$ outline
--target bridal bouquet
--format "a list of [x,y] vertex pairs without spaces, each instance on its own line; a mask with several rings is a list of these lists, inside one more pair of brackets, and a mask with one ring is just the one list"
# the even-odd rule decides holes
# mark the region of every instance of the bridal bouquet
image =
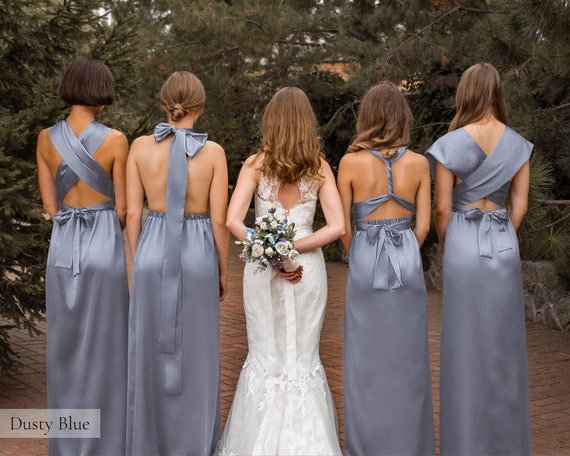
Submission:
[[275,216],[276,208],[272,207],[266,216],[256,218],[254,228],[246,228],[247,234],[244,239],[235,243],[243,247],[240,257],[243,261],[257,263],[256,273],[265,270],[269,265],[273,270],[281,269],[287,272],[294,272],[301,276],[303,269],[302,265],[298,265],[295,260],[300,255],[293,247],[293,240],[296,232],[294,223],[288,224],[286,218],[282,218]]

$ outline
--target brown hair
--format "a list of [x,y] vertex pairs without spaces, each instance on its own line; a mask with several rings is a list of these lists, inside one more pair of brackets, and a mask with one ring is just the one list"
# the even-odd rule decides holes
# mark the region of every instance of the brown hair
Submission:
[[269,176],[276,176],[281,182],[288,183],[295,182],[302,178],[317,179],[321,177],[319,172],[323,155],[321,148],[321,141],[319,136],[316,116],[307,97],[303,91],[295,87],[285,87],[276,93],[265,108],[261,126],[262,142],[259,152],[263,153],[263,159],[261,165],[261,172]]
[[162,103],[166,108],[170,114],[172,121],[177,121],[188,114],[192,112],[200,111],[203,107],[206,99],[205,91],[201,82],[194,74],[187,71],[176,71],[168,78],[161,89],[160,98]]
[[356,126],[357,134],[348,149],[348,153],[356,152],[363,149],[373,149],[388,148],[384,155],[390,158],[396,154],[398,147],[408,144],[410,137],[410,132],[413,116],[405,97],[397,86],[388,81],[383,81],[368,90],[361,102],[359,109]]
[[113,104],[114,100],[114,92],[115,88],[114,79],[111,71],[105,63],[99,60],[85,57],[78,57],[74,59],[65,72],[60,84],[59,91],[60,98],[69,105],[100,106]]
[[498,120],[504,123],[507,121],[507,111],[505,103],[502,96],[502,88],[500,75],[494,66],[488,63],[478,63],[467,69],[463,74],[459,83],[456,94],[456,113],[449,127],[449,131],[453,131],[466,125],[477,121],[483,118],[490,108],[497,121]]

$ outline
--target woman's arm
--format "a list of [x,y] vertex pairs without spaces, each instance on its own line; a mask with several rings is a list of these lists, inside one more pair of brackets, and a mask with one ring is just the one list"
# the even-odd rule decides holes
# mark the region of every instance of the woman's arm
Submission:
[[327,224],[315,232],[309,235],[295,241],[295,249],[301,253],[310,251],[323,246],[339,238],[345,234],[345,225],[343,208],[332,171],[330,167],[326,161],[322,160],[321,169],[320,173],[324,176],[324,180],[319,190],[319,198]]
[[419,164],[417,172],[420,177],[420,182],[416,194],[416,220],[414,232],[420,248],[428,234],[430,226],[431,204],[431,185],[429,165],[427,159],[422,156],[418,156],[419,160]]
[[257,163],[256,156],[252,156],[246,160],[241,170],[233,193],[229,205],[227,215],[226,225],[229,230],[239,241],[246,237],[247,233],[244,221],[252,199],[254,191],[258,184],[260,176],[260,172],[257,168]]
[[226,227],[226,215],[228,204],[228,176],[226,158],[223,148],[216,143],[214,148],[211,152],[214,157],[214,170],[210,190],[209,198],[210,216],[215,245],[218,258],[220,293],[220,300],[222,302],[227,292],[227,276],[229,245],[229,233]]
[[515,230],[518,230],[527,211],[528,207],[529,179],[530,181],[530,169],[529,162],[526,162],[511,180],[510,189],[510,195],[511,205],[509,209],[509,216]]
[[110,145],[114,152],[114,158],[112,172],[112,177],[114,189],[115,201],[115,209],[122,229],[125,229],[127,211],[126,190],[126,165],[128,153],[128,142],[125,136],[121,133],[115,130],[114,129],[112,141]]
[[452,201],[452,194],[455,177],[453,173],[438,162],[436,169],[435,209],[435,223],[441,251],[443,252],[445,244],[445,238],[448,225],[451,217]]
[[144,189],[137,165],[136,158],[140,145],[140,138],[132,143],[126,166],[126,201],[127,205],[126,226],[129,247],[134,261],[136,248],[142,227],[141,227],[144,199]]
[[38,136],[36,152],[38,171],[38,180],[40,193],[44,209],[47,211],[52,220],[59,210],[59,205],[55,183],[53,176],[47,163],[44,158],[44,154],[49,150],[50,144],[47,130],[42,130]]
[[339,164],[338,179],[338,190],[340,197],[343,211],[345,228],[345,233],[341,238],[342,243],[347,253],[349,253],[352,239],[351,218],[351,209],[353,201],[352,176],[350,161],[350,155],[345,155],[341,160]]

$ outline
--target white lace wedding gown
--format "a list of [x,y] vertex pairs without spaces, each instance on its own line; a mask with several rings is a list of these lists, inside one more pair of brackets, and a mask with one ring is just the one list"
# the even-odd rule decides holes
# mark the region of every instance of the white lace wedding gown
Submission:
[[[249,351],[242,370],[223,436],[216,452],[222,456],[245,455],[341,455],[338,439],[335,408],[319,356],[319,341],[327,299],[327,278],[322,251],[317,250],[299,255],[299,262],[305,268],[300,283],[292,284],[281,278],[269,268],[262,272],[254,273],[256,266],[250,262],[245,265],[243,289]],[[297,239],[311,233],[318,192],[318,181],[299,181],[301,199],[286,213],[278,200],[279,181],[262,177],[255,195],[255,216],[266,215],[271,207],[277,207],[277,215],[288,215],[288,220],[295,223]]]

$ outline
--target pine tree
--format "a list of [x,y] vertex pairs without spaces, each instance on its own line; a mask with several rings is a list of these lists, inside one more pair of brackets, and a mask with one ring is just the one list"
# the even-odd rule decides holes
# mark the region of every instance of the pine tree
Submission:
[[[17,356],[9,346],[9,329],[14,327],[26,329],[32,334],[38,333],[37,322],[42,319],[45,310],[44,289],[44,275],[49,234],[51,224],[43,214],[36,180],[35,145],[38,132],[64,117],[67,107],[57,98],[57,85],[66,66],[77,54],[102,58],[110,64],[120,83],[126,78],[126,73],[135,73],[130,58],[131,47],[135,44],[133,28],[127,33],[125,23],[132,14],[134,2],[102,2],[91,0],[67,0],[63,2],[40,2],[25,0],[5,0],[0,18],[0,32],[3,36],[0,53],[0,292],[0,375],[17,367]],[[128,86],[122,91],[128,93]]]

